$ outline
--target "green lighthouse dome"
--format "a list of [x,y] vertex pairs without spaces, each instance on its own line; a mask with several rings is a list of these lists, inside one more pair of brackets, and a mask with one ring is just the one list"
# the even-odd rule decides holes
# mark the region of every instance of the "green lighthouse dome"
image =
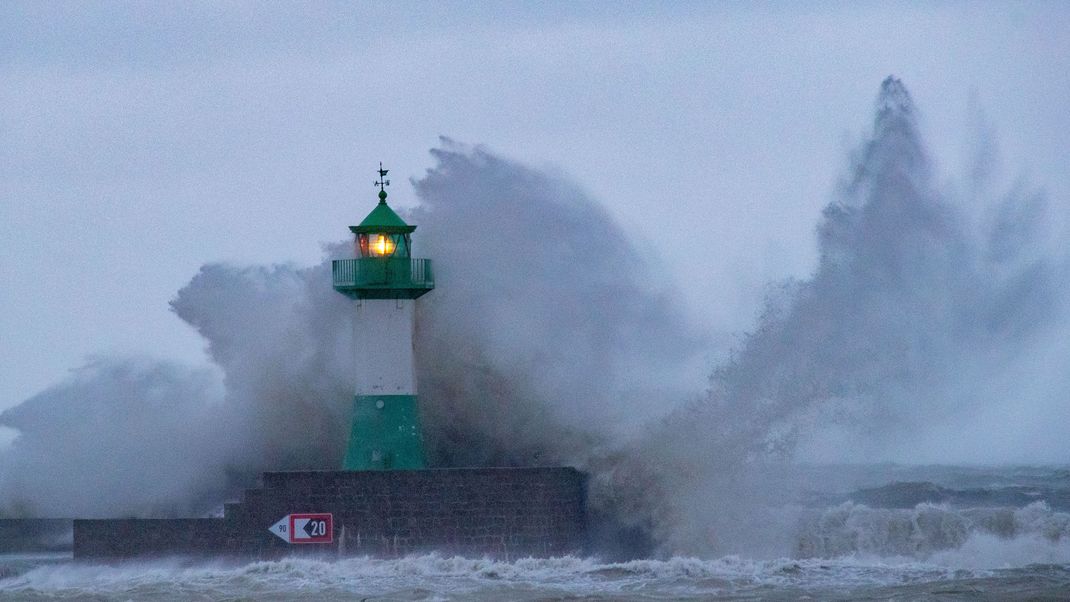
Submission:
[[417,226],[410,226],[386,203],[387,193],[382,189],[379,193],[379,203],[358,226],[351,226],[350,230],[356,234],[377,232],[398,233],[410,233],[415,230]]
[[435,288],[430,259],[411,258],[411,235],[417,226],[407,224],[386,202],[388,195],[384,188],[390,184],[385,177],[388,172],[380,163],[380,178],[375,184],[379,188],[378,203],[359,225],[348,227],[355,236],[357,258],[332,261],[333,283],[335,290],[355,299],[415,299]]

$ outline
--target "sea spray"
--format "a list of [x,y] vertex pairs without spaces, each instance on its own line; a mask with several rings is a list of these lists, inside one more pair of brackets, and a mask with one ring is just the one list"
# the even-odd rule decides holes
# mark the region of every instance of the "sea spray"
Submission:
[[[965,460],[1013,447],[1014,437],[993,448],[1005,422],[991,420],[1006,408],[1044,409],[1070,390],[1068,380],[1022,388],[1023,374],[1035,382],[1065,371],[1065,262],[1042,251],[1043,196],[1019,187],[983,208],[991,217],[975,227],[961,215],[971,204],[943,193],[919,135],[916,110],[902,83],[891,77],[882,85],[873,132],[859,150],[818,227],[820,265],[810,278],[774,285],[757,324],[725,362],[714,368],[707,395],[695,401],[706,337],[694,334],[658,273],[655,251],[637,248],[600,206],[570,181],[446,140],[432,153],[437,165],[413,184],[421,203],[409,218],[420,227],[414,242],[436,261],[440,287],[421,302],[417,338],[422,402],[430,457],[436,465],[519,465],[565,462],[590,471],[592,510],[610,526],[601,532],[635,545],[616,546],[622,555],[647,553],[651,542],[661,554],[785,556],[802,553],[809,513],[794,500],[805,489],[821,489],[794,469],[792,458],[851,461],[891,458],[928,460],[950,452]],[[309,268],[207,265],[175,296],[174,312],[204,335],[213,363],[222,375],[139,360],[97,359],[69,379],[0,415],[21,434],[0,456],[0,502],[6,514],[170,516],[206,512],[266,470],[337,467],[349,418],[351,346],[347,300],[330,289],[329,259],[352,254],[348,243],[328,246],[324,263]],[[1016,432],[1017,440],[1058,430],[1047,420]],[[817,555],[840,553],[817,545]]]
[[240,268],[226,265],[205,265],[171,303],[176,313],[203,334],[216,369],[193,369],[143,358],[96,358],[69,379],[0,414],[0,420],[20,434],[0,456],[0,492],[4,514],[17,516],[156,517],[199,515],[218,510],[224,500],[233,499],[264,470],[325,468],[339,464],[352,389],[345,380],[352,342],[337,327],[348,319],[343,297],[329,295],[329,268],[325,265],[302,269],[286,266]]
[[[1014,358],[1043,350],[1045,329],[1066,330],[1056,290],[1066,271],[1034,253],[1036,229],[1030,226],[1044,206],[1035,200],[1018,208],[1005,208],[1021,194],[1009,195],[991,229],[976,237],[941,190],[918,130],[917,110],[901,81],[889,76],[880,88],[872,134],[861,146],[818,227],[820,264],[810,279],[787,282],[772,291],[756,327],[713,373],[708,396],[659,421],[600,471],[593,499],[634,523],[652,531],[664,554],[789,554],[795,536],[785,509],[804,487],[820,489],[821,484],[800,482],[789,461],[800,456],[839,462],[988,458],[991,442],[1005,435],[1006,424],[989,422],[975,440],[961,437],[960,429],[979,408],[1019,407],[1023,400],[1004,397],[992,386],[1022,373]],[[1065,390],[1049,387],[1027,392],[1057,399]],[[1041,407],[1042,398],[1027,401]]]
[[649,419],[666,414],[700,386],[708,368],[700,364],[706,338],[694,332],[675,303],[669,283],[659,278],[657,249],[638,249],[604,209],[572,182],[508,161],[480,147],[469,148],[443,138],[441,147],[432,151],[437,165],[413,185],[422,202],[410,218],[421,226],[416,239],[425,255],[441,259],[437,274],[440,285],[419,307],[418,374],[432,443],[443,460],[458,465],[492,462],[517,465],[558,462],[584,467],[595,453],[635,434]]
[[127,599],[224,598],[350,600],[356,598],[475,600],[571,598],[626,600],[675,599],[705,599],[716,596],[839,599],[866,597],[881,599],[923,599],[955,588],[1000,599],[1024,597],[1054,598],[1064,591],[1070,573],[1056,566],[1028,566],[1027,560],[1046,558],[1034,555],[1014,558],[1015,545],[1028,540],[985,541],[980,538],[966,545],[992,546],[985,551],[1002,565],[960,566],[951,552],[924,562],[911,558],[871,558],[861,554],[837,559],[750,559],[731,556],[715,559],[688,557],[608,563],[589,558],[519,559],[511,562],[430,554],[385,560],[362,558],[323,560],[297,558],[237,564],[199,560],[158,560],[108,565],[53,563],[16,569],[17,573],[0,580],[0,599],[115,598]]
[[283,266],[241,268],[227,265],[207,265],[180,291],[170,305],[178,316],[197,329],[207,342],[207,353],[223,373],[226,443],[220,453],[236,471],[256,473],[274,468],[309,469],[341,466],[353,389],[348,377],[353,355],[348,301],[330,288],[329,258],[349,251],[340,245],[326,249],[327,261],[310,268]]
[[212,510],[226,493],[225,456],[220,456],[222,388],[214,371],[140,359],[93,358],[67,380],[2,413],[3,422],[21,434],[0,456],[0,489],[4,515],[18,517],[83,517],[196,515]]
[[[501,158],[481,148],[470,149],[446,140],[432,153],[439,165],[413,184],[423,204],[409,219],[420,227],[413,240],[435,261],[439,288],[420,302],[417,338],[421,409],[431,464],[438,466],[525,465],[556,463],[584,466],[590,457],[637,430],[646,419],[663,414],[700,385],[705,368],[697,361],[704,345],[672,303],[669,284],[657,281],[654,252],[640,253],[607,213],[574,184]],[[148,360],[104,359],[0,416],[0,422],[19,429],[20,435],[0,456],[0,500],[6,514],[78,516],[176,516],[204,513],[253,483],[260,471],[338,467],[345,444],[352,392],[351,304],[331,289],[329,260],[353,254],[351,244],[328,245],[324,262],[314,267],[205,265],[173,299],[173,312],[203,335],[210,358],[222,375],[222,383],[211,382],[211,371],[191,383],[184,369],[171,369]],[[48,475],[70,473],[79,479],[51,479]],[[94,486],[116,482],[123,487]]]

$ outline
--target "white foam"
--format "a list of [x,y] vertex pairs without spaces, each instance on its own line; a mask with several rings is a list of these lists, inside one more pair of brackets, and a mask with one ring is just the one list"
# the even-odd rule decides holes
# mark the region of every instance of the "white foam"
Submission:
[[834,560],[754,560],[731,556],[715,559],[683,557],[606,564],[592,558],[569,557],[502,561],[431,554],[391,560],[352,558],[335,561],[296,558],[231,565],[220,563],[192,563],[179,559],[106,565],[71,563],[41,566],[0,582],[0,594],[62,596],[147,597],[162,595],[224,597],[282,598],[314,595],[318,597],[380,596],[434,598],[493,597],[535,592],[552,595],[717,595],[766,588],[810,589],[879,586],[940,580],[962,574],[939,566],[853,557]]
[[1035,533],[1009,538],[1000,537],[989,533],[975,533],[961,547],[932,554],[929,561],[943,566],[972,569],[1000,569],[1024,567],[1035,564],[1049,564],[1070,565],[1070,540],[1065,538],[1051,539]]
[[1044,502],[1035,502],[1022,508],[1003,507],[958,509],[949,506],[924,503],[910,509],[881,509],[848,502],[838,506],[817,511],[800,522],[796,553],[806,557],[838,557],[857,554],[888,558],[902,557],[920,560],[939,559],[937,564],[957,567],[988,568],[1019,567],[1038,562],[1069,562],[1070,558],[1062,550],[1070,545],[1070,514],[1054,511]]

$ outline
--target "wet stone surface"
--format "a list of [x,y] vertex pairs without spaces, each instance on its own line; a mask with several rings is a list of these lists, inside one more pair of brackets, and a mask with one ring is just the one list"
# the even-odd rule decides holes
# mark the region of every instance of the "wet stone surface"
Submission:
[[[555,556],[580,551],[586,542],[585,476],[570,467],[543,467],[539,468],[456,469],[368,472],[336,471],[278,472],[264,473],[262,489],[247,490],[241,502],[226,503],[224,518],[75,520],[74,525],[74,554],[76,558],[154,556],[184,554],[249,556],[271,558],[294,553],[391,557],[430,551],[506,558]],[[289,544],[267,530],[279,519],[291,513],[331,513],[333,517],[333,541],[329,544]]]

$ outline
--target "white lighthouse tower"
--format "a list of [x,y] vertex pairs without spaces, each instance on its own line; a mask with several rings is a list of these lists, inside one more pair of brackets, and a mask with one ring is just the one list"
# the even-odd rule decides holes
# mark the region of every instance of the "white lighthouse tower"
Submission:
[[387,171],[379,164],[379,203],[359,225],[350,227],[356,238],[356,258],[332,261],[333,287],[354,300],[355,388],[353,422],[343,470],[419,469],[425,466],[417,396],[413,335],[415,322],[415,300],[434,288],[430,259],[411,258],[411,234],[417,228],[404,222],[386,203]]

